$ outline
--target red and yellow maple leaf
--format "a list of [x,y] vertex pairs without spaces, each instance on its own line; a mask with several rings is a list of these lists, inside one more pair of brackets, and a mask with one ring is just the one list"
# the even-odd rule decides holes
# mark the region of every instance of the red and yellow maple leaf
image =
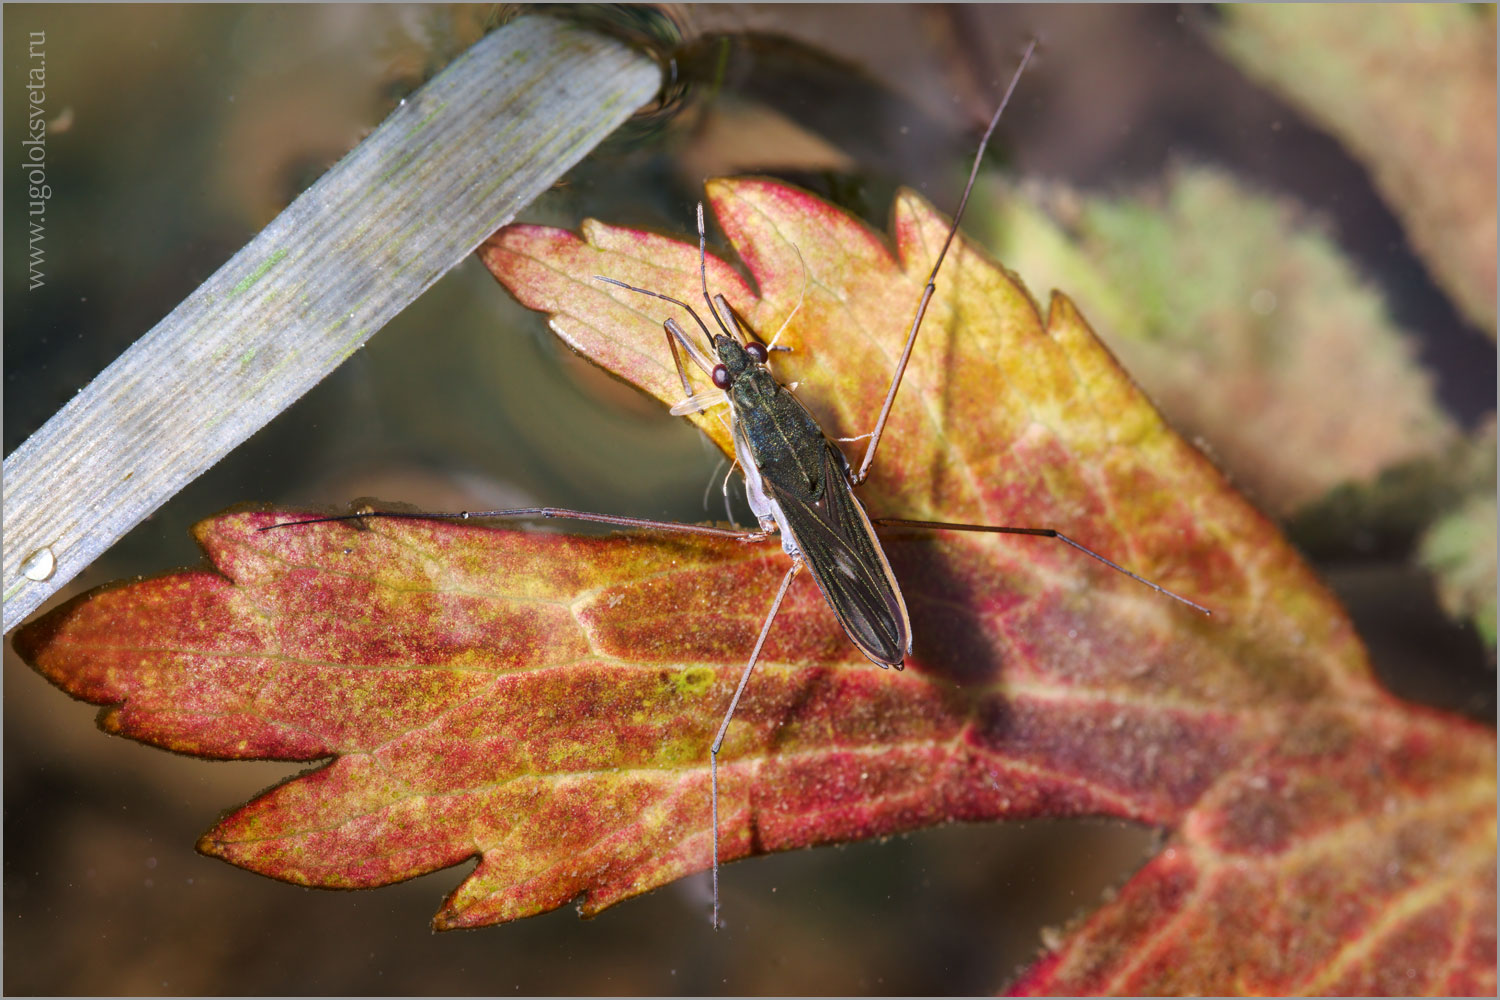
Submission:
[[[1489,730],[1397,702],[1379,689],[1345,614],[1270,524],[1164,423],[1061,295],[1043,317],[1018,281],[961,240],[947,262],[864,498],[873,515],[1053,527],[1215,610],[1207,620],[1054,542],[1036,538],[892,534],[886,548],[910,607],[916,646],[905,673],[878,670],[852,648],[809,579],[795,583],[727,739],[720,774],[725,858],[967,820],[1104,813],[1169,828],[1165,850],[1019,982],[1022,991],[1486,992],[1495,989],[1495,743]],[[786,563],[780,549],[640,533],[592,539],[401,519],[258,532],[286,515],[243,513],[207,520],[196,529],[214,568],[90,593],[18,634],[22,655],[74,696],[110,706],[105,728],[161,747],[218,758],[333,759],[233,812],[202,839],[200,849],[275,878],[317,886],[372,887],[480,857],[435,919],[439,927],[479,926],[551,909],[579,895],[589,913],[709,864],[708,746]],[[761,180],[712,183],[712,206],[755,282],[710,258],[707,278],[753,327],[792,349],[773,363],[833,437],[869,431],[945,223],[912,194],[897,201],[894,254],[867,228],[807,194]],[[594,281],[599,274],[691,301],[699,292],[697,247],[589,221],[583,236],[525,225],[500,231],[480,254],[523,303],[549,313],[559,335],[607,369],[670,403],[682,395],[660,325],[673,306]],[[722,448],[728,431],[712,410],[692,417]]]

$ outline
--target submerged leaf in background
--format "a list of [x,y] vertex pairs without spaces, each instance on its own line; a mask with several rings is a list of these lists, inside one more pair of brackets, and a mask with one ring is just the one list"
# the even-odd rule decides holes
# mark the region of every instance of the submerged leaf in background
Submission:
[[[1294,535],[1304,546],[1341,548],[1341,540],[1379,536],[1396,549],[1427,532],[1421,563],[1436,573],[1443,606],[1456,619],[1473,621],[1491,649],[1493,530],[1483,530],[1483,502],[1494,495],[1494,424],[1465,438],[1439,405],[1431,376],[1418,362],[1415,338],[1393,323],[1381,294],[1359,276],[1332,238],[1291,202],[1255,192],[1214,167],[1177,166],[1161,186],[1118,197],[1083,194],[1060,185],[1029,184],[995,201],[981,217],[989,221],[999,253],[1040,287],[1067,287],[1097,321],[1130,370],[1186,433],[1213,443],[1215,454],[1262,504],[1293,521]],[[1472,494],[1467,516],[1455,520],[1456,505]],[[1350,400],[1373,403],[1351,410]]]
[[1226,5],[1216,39],[1227,57],[1340,139],[1365,165],[1439,284],[1451,295],[1471,322],[1493,339],[1496,332],[1497,211],[1496,188],[1496,22],[1494,5],[1382,4],[1363,8],[1357,18],[1332,5]]
[[[1437,451],[1457,438],[1457,430],[1435,401],[1431,377],[1416,364],[1414,343],[1391,319],[1381,295],[1358,276],[1334,242],[1288,202],[1255,192],[1214,168],[1178,166],[1161,186],[1123,197],[1086,195],[1058,186],[1027,185],[1022,197],[1003,195],[983,215],[998,253],[1038,288],[1068,288],[1144,387],[1186,434],[1212,442],[1216,457],[1272,513],[1286,515],[1347,482],[1368,482],[1392,465]],[[1349,400],[1379,400],[1350,419]]]
[[1437,517],[1454,510],[1473,495],[1493,494],[1496,480],[1496,451],[1493,419],[1469,436],[1457,438],[1443,450],[1388,467],[1371,482],[1342,484],[1314,503],[1300,509],[1289,524],[1289,533],[1310,549],[1324,553],[1357,553],[1369,547],[1369,538],[1386,539],[1393,549],[1408,550]]
[[1421,561],[1432,570],[1437,578],[1439,596],[1446,611],[1455,618],[1472,621],[1491,650],[1496,646],[1496,544],[1497,503],[1493,491],[1486,495],[1475,497],[1461,509],[1439,520],[1426,535],[1421,552]]
[[[1494,983],[1494,738],[1480,727],[1394,702],[1373,683],[1364,652],[1340,608],[1272,527],[1163,422],[1061,295],[1044,317],[1009,275],[961,240],[949,258],[865,497],[872,514],[1054,527],[1214,609],[1206,620],[1048,539],[892,534],[886,547],[911,611],[916,649],[905,672],[880,671],[855,652],[808,578],[795,584],[728,736],[720,774],[725,857],[890,833],[952,820],[1105,814],[1168,828],[1165,851],[1025,982],[1137,990],[1336,989],[1369,963],[1399,957],[1437,990]],[[198,534],[216,568],[88,594],[21,633],[16,646],[57,685],[111,709],[107,728],[158,745],[216,757],[335,758],[233,812],[203,838],[202,849],[278,878],[325,887],[374,886],[479,857],[437,917],[438,927],[476,926],[535,913],[581,896],[588,913],[709,864],[707,747],[786,563],[778,548],[634,534],[588,539],[397,519],[255,532],[285,516],[257,512],[203,522]],[[868,431],[945,223],[911,194],[896,203],[896,256],[867,228],[805,193],[759,180],[711,184],[714,213],[745,261],[756,288],[713,259],[708,279],[760,333],[794,349],[773,364],[834,437]],[[660,323],[675,307],[596,282],[599,273],[691,301],[699,284],[697,247],[590,221],[583,234],[513,226],[484,247],[485,262],[579,351],[668,402],[681,396]],[[722,446],[724,426],[710,411],[694,417]]]
[[1433,524],[1421,541],[1420,560],[1435,576],[1439,599],[1447,613],[1457,619],[1471,621],[1491,651],[1496,647],[1497,508],[1496,499],[1496,426],[1493,420],[1474,436],[1475,479],[1464,498]]

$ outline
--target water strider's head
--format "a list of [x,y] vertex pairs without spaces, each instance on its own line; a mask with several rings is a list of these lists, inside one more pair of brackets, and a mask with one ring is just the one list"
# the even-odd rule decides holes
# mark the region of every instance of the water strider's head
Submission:
[[720,363],[714,366],[710,374],[714,383],[718,388],[727,390],[735,380],[753,367],[757,368],[765,364],[769,356],[766,347],[759,342],[753,340],[743,344],[728,335],[719,334],[714,337],[714,348]]

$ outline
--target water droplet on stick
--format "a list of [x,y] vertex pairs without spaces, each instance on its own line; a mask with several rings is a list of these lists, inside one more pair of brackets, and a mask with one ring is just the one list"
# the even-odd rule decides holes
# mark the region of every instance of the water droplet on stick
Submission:
[[45,546],[29,554],[20,567],[22,575],[31,580],[39,582],[49,579],[53,574],[56,568],[56,560],[51,548]]

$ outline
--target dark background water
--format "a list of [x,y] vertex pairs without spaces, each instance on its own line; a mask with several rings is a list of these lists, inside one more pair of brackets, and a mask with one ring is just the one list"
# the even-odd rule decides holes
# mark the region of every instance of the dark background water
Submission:
[[[1086,911],[1145,858],[1155,834],[1116,823],[1044,823],[951,827],[887,841],[755,859],[725,870],[726,932],[708,931],[704,880],[686,880],[580,923],[570,908],[500,928],[431,936],[425,922],[461,874],[451,870],[375,892],[337,893],[291,888],[195,855],[191,845],[219,814],[295,771],[289,764],[201,763],[98,734],[91,708],[63,698],[6,649],[5,680],[5,984],[9,993],[306,993],[969,992],[994,990],[1037,951],[1044,931]],[[754,27],[757,34],[699,48],[690,69],[712,68],[717,83],[693,90],[680,114],[633,126],[522,215],[571,228],[585,215],[683,233],[707,173],[776,172],[834,198],[882,226],[897,183],[951,206],[974,135],[1029,36],[1040,30],[1047,45],[1001,128],[996,157],[1019,172],[1110,190],[1158,173],[1174,155],[1217,163],[1326,212],[1338,239],[1416,331],[1446,406],[1466,424],[1494,407],[1494,345],[1466,329],[1428,280],[1357,163],[1218,58],[1200,31],[1205,12],[1172,8],[927,8],[845,6],[678,12],[686,29]],[[49,139],[51,200],[46,288],[26,291],[24,233],[6,213],[4,445],[7,453],[196,286],[416,87],[496,19],[493,7],[5,7],[5,150],[17,150],[26,33],[46,31],[50,113],[72,120]],[[435,510],[541,502],[676,519],[701,519],[718,458],[685,424],[567,353],[471,259],[453,271],[311,393],[172,500],[65,589],[65,596],[111,580],[198,563],[188,526],[242,500],[333,505],[367,494]],[[1432,698],[1489,715],[1482,650],[1434,613],[1393,619],[1381,611],[1415,585],[1399,566],[1360,571],[1329,565],[1388,672],[1413,650],[1460,660],[1459,678]],[[760,107],[820,138],[802,145],[751,113]],[[697,101],[710,93],[733,127],[716,127]],[[21,201],[6,169],[6,204]]]

